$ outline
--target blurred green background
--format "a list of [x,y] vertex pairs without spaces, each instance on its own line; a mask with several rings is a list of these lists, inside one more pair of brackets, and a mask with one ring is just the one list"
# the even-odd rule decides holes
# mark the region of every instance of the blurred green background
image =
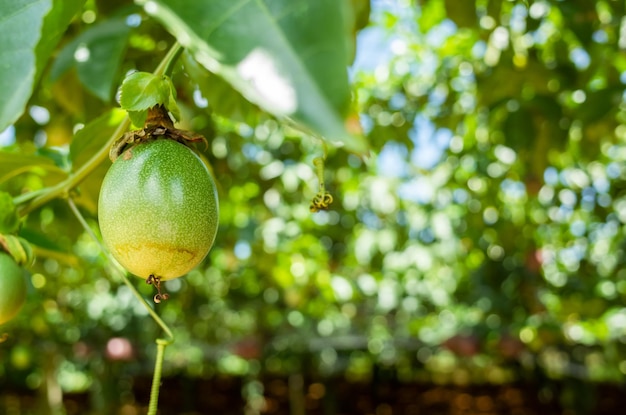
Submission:
[[[185,128],[203,133],[209,142],[205,155],[219,184],[221,218],[217,242],[203,265],[185,277],[165,283],[172,299],[155,307],[177,337],[166,353],[162,413],[233,413],[361,413],[365,414],[530,413],[598,414],[602,404],[619,409],[626,371],[626,270],[624,263],[626,208],[626,24],[624,1],[375,0],[351,2],[362,22],[351,72],[355,109],[373,152],[364,158],[330,147],[326,165],[326,186],[336,200],[328,211],[309,213],[309,202],[318,188],[312,160],[322,155],[322,145],[261,111],[212,75],[202,85],[192,81],[185,71],[204,71],[184,56],[174,74]],[[29,270],[29,300],[18,317],[0,328],[9,337],[0,347],[0,414],[141,413],[160,331],[124,285],[106,271],[111,267],[62,201],[55,201],[30,214],[22,235],[34,243],[38,260]],[[63,167],[73,130],[114,106],[86,90],[76,67],[38,86],[25,115],[0,136],[2,150],[50,156]],[[152,71],[173,39],[153,21],[140,18],[140,10],[121,1],[87,1],[82,17],[69,27],[66,43],[87,27],[120,16],[137,16],[137,24],[114,40],[124,54],[112,86],[131,68]],[[34,169],[25,174],[0,177],[0,189],[14,193],[44,186],[55,178]],[[78,189],[82,208],[96,231],[95,202],[105,164]],[[147,299],[153,289],[134,279]],[[216,402],[200,404],[212,394]]]

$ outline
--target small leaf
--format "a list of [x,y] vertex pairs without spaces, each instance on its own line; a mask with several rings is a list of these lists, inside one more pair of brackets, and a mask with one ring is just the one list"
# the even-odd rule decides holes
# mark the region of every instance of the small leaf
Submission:
[[143,111],[158,105],[163,105],[167,106],[170,102],[171,90],[171,80],[165,76],[156,76],[153,74],[145,72],[134,72],[125,78],[121,87],[120,106],[127,111]]
[[86,30],[63,48],[59,54],[51,69],[50,80],[54,81],[70,68],[75,67],[81,82],[86,88],[96,96],[106,102],[111,100],[113,87],[117,78],[130,31],[130,27],[126,23],[125,18],[118,18],[101,22]]
[[13,233],[17,231],[19,226],[19,217],[15,208],[11,195],[5,192],[0,192],[0,233]]

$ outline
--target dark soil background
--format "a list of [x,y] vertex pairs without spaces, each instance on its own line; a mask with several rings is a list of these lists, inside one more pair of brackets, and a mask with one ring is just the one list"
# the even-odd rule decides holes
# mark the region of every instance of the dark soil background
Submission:
[[[626,405],[626,386],[598,384],[586,384],[582,382],[553,382],[543,385],[527,383],[464,386],[390,382],[366,383],[356,383],[340,378],[318,380],[304,379],[298,376],[296,382],[291,378],[262,378],[263,397],[260,401],[260,414],[283,415],[488,415],[605,415],[622,414]],[[247,402],[242,392],[245,388],[246,380],[241,378],[219,377],[208,379],[193,379],[182,377],[170,377],[163,380],[159,404],[159,415],[202,415],[207,414],[236,415],[256,412],[246,411]],[[33,392],[0,390],[0,415],[39,414],[36,409],[37,396]],[[121,415],[137,415],[146,413],[150,390],[151,378],[138,378],[133,381],[132,395],[126,404],[119,405],[113,413]],[[64,405],[67,415],[99,414],[90,409],[90,394],[65,394]]]

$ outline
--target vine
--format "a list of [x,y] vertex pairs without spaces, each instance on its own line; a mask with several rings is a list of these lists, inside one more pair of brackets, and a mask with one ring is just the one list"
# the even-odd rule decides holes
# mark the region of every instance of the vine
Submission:
[[[64,180],[55,185],[15,197],[13,201],[16,205],[20,205],[19,212],[20,216],[24,216],[41,206],[57,198],[65,198],[71,210],[84,229],[99,246],[103,254],[109,263],[113,264],[123,282],[131,291],[136,298],[146,309],[151,317],[164,332],[166,338],[156,338],[157,351],[150,398],[148,415],[157,415],[158,401],[165,348],[175,341],[172,331],[156,312],[146,301],[127,277],[127,273],[120,268],[117,263],[90,227],[71,197],[72,190],[77,186],[99,165],[108,158],[111,146],[127,131],[131,124],[128,114],[120,123],[106,143],[84,164]],[[176,42],[167,53],[153,73],[156,76],[169,76],[173,70],[174,64],[184,49]]]
[[314,213],[323,210],[327,210],[333,202],[333,197],[330,192],[326,191],[324,175],[325,170],[325,161],[327,152],[326,150],[326,146],[324,146],[324,154],[322,157],[318,157],[313,160],[314,165],[319,184],[319,189],[318,191],[312,200],[310,206],[310,211]]

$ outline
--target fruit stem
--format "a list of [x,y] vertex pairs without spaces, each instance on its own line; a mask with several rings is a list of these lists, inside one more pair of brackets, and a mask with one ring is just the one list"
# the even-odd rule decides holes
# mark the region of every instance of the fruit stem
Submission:
[[[131,124],[129,117],[127,115],[119,125],[112,135],[102,147],[84,164],[64,180],[53,186],[44,189],[36,190],[37,194],[32,199],[26,194],[14,199],[16,203],[23,203],[30,201],[19,210],[19,214],[23,216],[54,199],[61,197],[66,198],[71,190],[77,186],[99,165],[108,158],[111,145],[128,130]],[[173,70],[175,62],[183,51],[182,47],[177,41],[170,49],[153,73],[158,76],[165,75],[170,75]]]

